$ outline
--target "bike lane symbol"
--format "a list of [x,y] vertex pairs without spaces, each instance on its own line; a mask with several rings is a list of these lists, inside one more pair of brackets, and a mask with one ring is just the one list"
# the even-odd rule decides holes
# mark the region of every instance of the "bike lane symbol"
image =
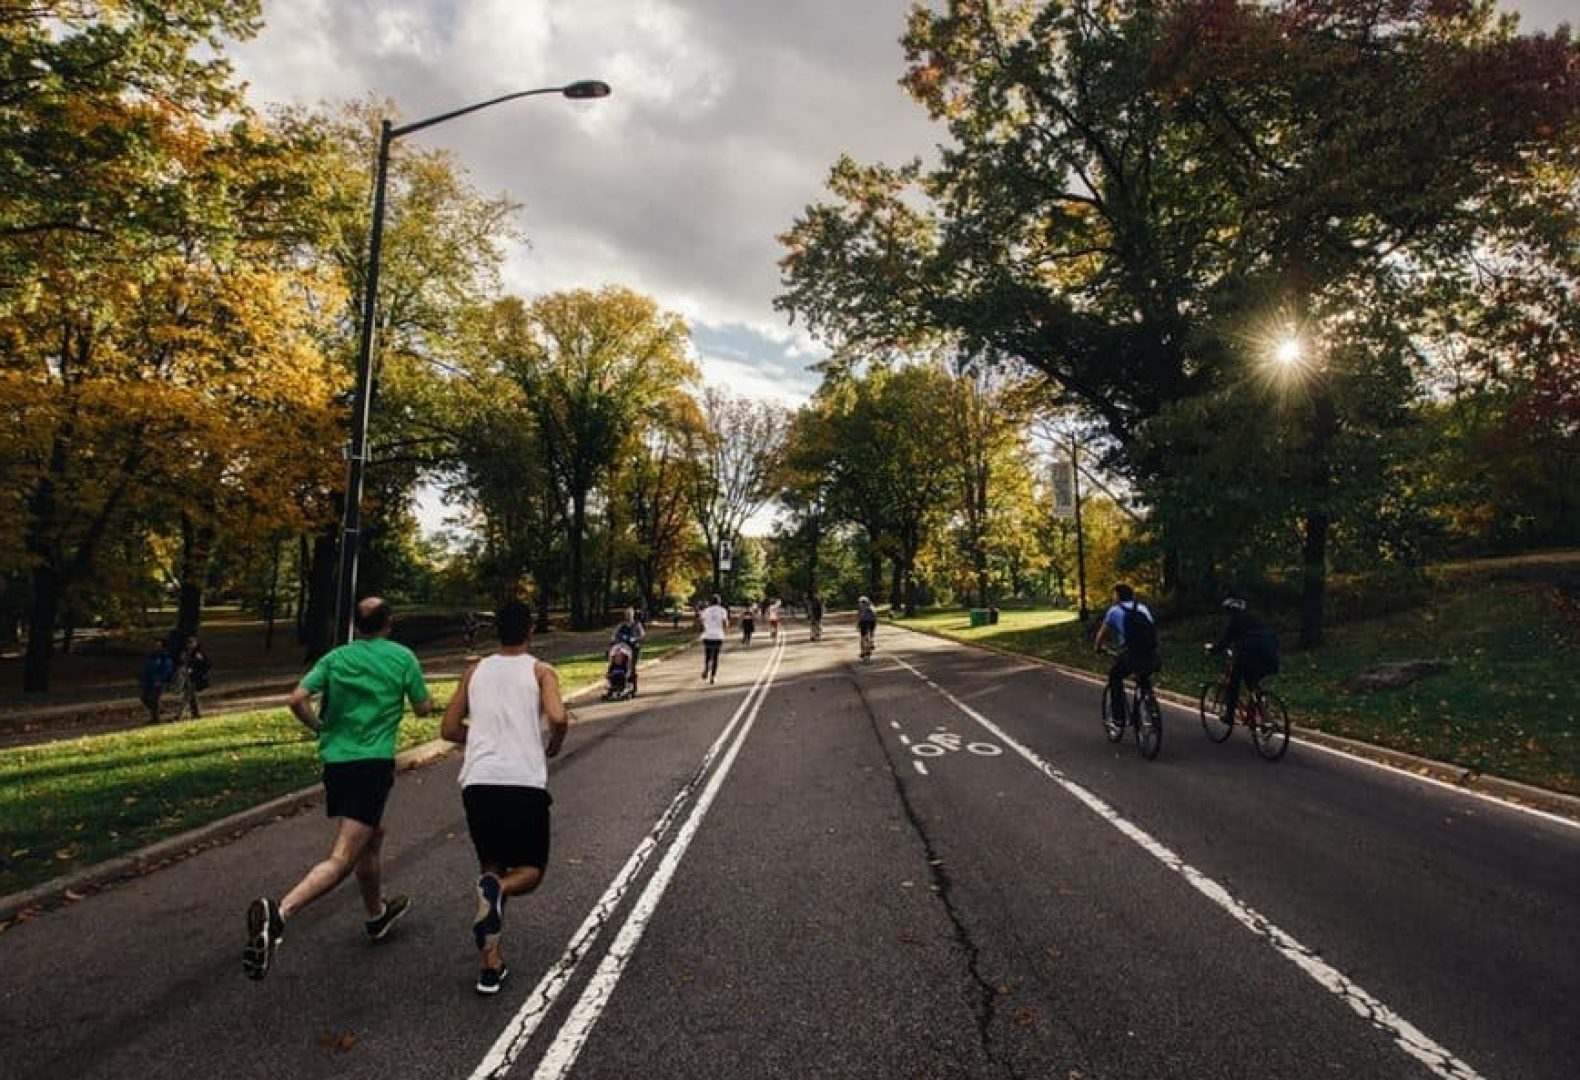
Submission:
[[[920,758],[937,758],[963,750],[974,755],[988,757],[996,757],[1002,755],[1003,749],[995,743],[967,741],[960,736],[951,732],[938,731],[921,740],[910,745],[912,753]],[[922,761],[913,762],[920,773],[927,776],[927,770]]]

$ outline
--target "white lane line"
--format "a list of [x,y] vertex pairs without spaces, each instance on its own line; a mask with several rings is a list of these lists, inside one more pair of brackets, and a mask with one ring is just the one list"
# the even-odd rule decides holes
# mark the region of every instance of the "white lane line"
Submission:
[[558,962],[547,971],[474,1071],[470,1080],[494,1080],[508,1072],[553,1006],[571,976],[638,875],[726,745],[755,698],[760,701],[759,688],[765,694],[774,659],[771,655],[759,672],[751,688],[686,784],[682,787],[648,835],[640,843],[578,929]]
[[[1529,815],[1580,831],[1580,820],[1515,801],[1511,798],[1467,787],[1417,772],[1406,766],[1380,760],[1304,737],[1294,729],[1289,740],[1305,749],[1316,750],[1353,764],[1364,765],[1396,776],[1484,802],[1505,809]],[[1056,670],[1062,675],[1097,686],[1107,684],[1103,678],[1059,666]],[[1180,702],[1159,698],[1160,702],[1167,708],[1181,712],[1192,718],[1199,718],[1199,708]]]
[[779,666],[784,651],[782,638],[773,656],[767,680],[730,747],[637,901],[626,921],[534,1073],[535,1080],[556,1080],[568,1074],[591,1034],[680,863],[749,734]]
[[1062,774],[1055,767],[904,660],[894,659],[1086,806],[1240,922],[1329,992],[1334,994],[1371,1025],[1391,1038],[1404,1052],[1424,1064],[1434,1075],[1449,1080],[1482,1080],[1478,1072],[1355,983],[1258,912],[1233,897],[1225,888],[1184,861],[1180,856],[1124,817],[1098,796]]
[[924,776],[929,775],[926,766],[920,761],[913,761],[913,765],[920,774]]
[[1303,749],[1317,750],[1353,763],[1363,764],[1385,772],[1485,802],[1506,810],[1513,810],[1580,831],[1580,820],[1512,801],[1507,798],[1455,784],[1435,777],[1414,772],[1404,767],[1377,760],[1355,753],[1292,735],[1290,741],[1299,743]]

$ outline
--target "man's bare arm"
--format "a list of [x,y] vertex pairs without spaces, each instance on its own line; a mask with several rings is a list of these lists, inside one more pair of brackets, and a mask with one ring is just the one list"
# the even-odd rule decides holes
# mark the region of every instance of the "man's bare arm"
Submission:
[[314,708],[312,701],[313,695],[304,684],[299,684],[288,697],[288,707],[298,721],[315,734],[320,732],[323,723]]
[[548,720],[550,727],[550,738],[545,747],[545,756],[552,758],[558,755],[568,730],[569,714],[561,695],[557,674],[549,664],[539,661],[535,672],[539,686],[540,712]]
[[455,693],[448,704],[441,721],[440,734],[442,738],[455,743],[465,744],[468,730],[463,722],[469,710],[468,690],[471,677],[477,665],[473,664],[464,671]]

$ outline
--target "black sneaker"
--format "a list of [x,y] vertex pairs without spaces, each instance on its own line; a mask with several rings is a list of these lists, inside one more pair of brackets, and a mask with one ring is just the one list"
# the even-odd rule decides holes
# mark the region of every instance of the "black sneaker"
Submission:
[[508,966],[503,964],[497,969],[482,968],[474,988],[478,993],[484,995],[492,995],[498,992],[509,973]]
[[380,915],[365,922],[365,929],[369,938],[375,941],[385,938],[395,923],[410,909],[410,899],[404,894],[385,899]]
[[476,890],[478,902],[477,917],[473,925],[474,940],[478,949],[483,950],[496,943],[502,928],[502,914],[503,896],[502,885],[498,877],[491,873],[485,873],[478,879]]
[[267,898],[258,898],[250,904],[247,913],[247,942],[243,951],[243,966],[245,974],[251,979],[260,980],[267,975],[276,949],[283,940],[283,920],[275,903]]

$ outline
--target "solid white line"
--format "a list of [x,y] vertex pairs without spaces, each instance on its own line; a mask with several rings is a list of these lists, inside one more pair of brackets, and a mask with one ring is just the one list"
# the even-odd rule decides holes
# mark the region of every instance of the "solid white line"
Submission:
[[573,936],[560,960],[545,974],[473,1072],[470,1080],[494,1080],[509,1071],[552,1007],[571,976],[638,875],[726,745],[755,698],[760,701],[759,688],[764,695],[774,660],[772,654],[761,668],[751,688],[686,784],[682,787],[648,835],[640,843]]
[[1580,831],[1580,820],[1512,801],[1503,797],[1469,788],[1431,776],[1419,774],[1399,765],[1395,765],[1321,743],[1292,736],[1291,741],[1298,741],[1303,748],[1317,750],[1348,761],[1370,766],[1376,769],[1436,787],[1452,793],[1477,799],[1503,809],[1516,811]]
[[[1290,741],[1306,749],[1313,749],[1355,764],[1364,765],[1393,775],[1488,803],[1504,809],[1529,815],[1580,831],[1580,820],[1524,804],[1502,796],[1470,788],[1416,772],[1408,767],[1380,760],[1304,737],[1292,730]],[[1061,674],[1099,687],[1106,681],[1100,677],[1066,668],[1055,668]],[[1199,717],[1199,707],[1159,697],[1159,701],[1165,706],[1194,718]],[[1448,764],[1446,768],[1459,768]]]
[[1067,777],[1055,767],[905,661],[895,657],[899,663],[1023,757],[1038,770],[1195,888],[1258,936],[1325,989],[1337,996],[1371,1025],[1391,1036],[1404,1052],[1422,1063],[1435,1075],[1446,1080],[1479,1080],[1480,1074],[1296,940],[1253,909],[1233,897],[1225,888],[1199,871],[1086,788]]
[[768,678],[730,747],[685,821],[592,977],[534,1073],[536,1080],[558,1080],[569,1072],[591,1034],[658,905],[751,730],[776,673],[784,651],[782,638],[777,644]]
[[928,771],[925,766],[921,761],[913,761],[913,765],[920,774],[925,776],[928,775]]

